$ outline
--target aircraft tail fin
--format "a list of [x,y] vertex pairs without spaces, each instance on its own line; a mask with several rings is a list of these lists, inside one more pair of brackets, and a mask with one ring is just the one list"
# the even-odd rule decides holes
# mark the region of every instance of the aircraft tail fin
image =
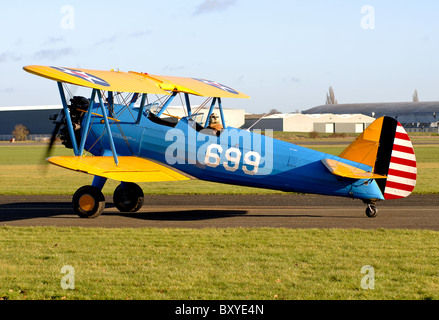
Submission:
[[381,190],[385,199],[394,199],[407,197],[413,190],[415,186],[417,174],[416,159],[413,146],[406,131],[403,127],[397,120],[387,116],[384,116],[376,120],[365,129],[363,133],[340,154],[341,158],[347,159],[371,166],[373,169],[373,173],[386,176],[386,179],[377,179],[376,181]]

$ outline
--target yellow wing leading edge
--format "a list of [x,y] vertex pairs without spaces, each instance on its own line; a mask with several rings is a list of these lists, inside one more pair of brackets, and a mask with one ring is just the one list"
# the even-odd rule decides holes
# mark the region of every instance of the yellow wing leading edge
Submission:
[[57,67],[32,65],[22,68],[26,71],[36,75],[56,81],[63,82],[75,85],[108,91],[123,92],[149,93],[154,94],[168,95],[168,92],[159,88],[154,80],[146,79],[138,75],[119,71],[106,71]]
[[118,156],[119,162],[117,166],[114,162],[113,157],[107,156],[89,156],[85,157],[79,156],[56,156],[46,159],[50,163],[72,170],[103,177],[119,181],[132,182],[148,182],[173,181],[190,180],[190,178],[174,170],[152,161],[134,156]]
[[31,65],[23,68],[27,72],[56,81],[107,91],[146,93],[168,95],[172,92],[182,92],[200,96],[226,98],[250,98],[246,95],[239,92],[232,88],[214,81],[198,78],[151,75],[147,73],[114,71],[107,71],[59,67]]

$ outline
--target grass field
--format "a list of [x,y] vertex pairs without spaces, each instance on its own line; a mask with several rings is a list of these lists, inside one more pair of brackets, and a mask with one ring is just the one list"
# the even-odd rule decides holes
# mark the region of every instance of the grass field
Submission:
[[[186,229],[100,229],[96,228],[0,227],[0,299],[200,299],[281,299],[417,299],[422,300],[439,299],[439,251],[438,232],[415,230],[270,229],[266,228]],[[79,187],[91,182],[92,177],[42,163],[46,147],[32,145],[24,146],[0,145],[0,194],[71,194]],[[437,137],[415,137],[415,149],[418,161],[418,180],[415,193],[439,193],[439,145],[426,143]],[[145,194],[154,194],[226,193],[268,193],[276,191],[223,185],[200,181],[141,184]],[[60,270],[66,264],[75,269],[75,290],[61,289],[60,282],[64,275]],[[363,289],[361,267],[371,265],[375,272],[375,289]],[[342,139],[338,145],[306,146],[321,151],[338,155],[349,143]],[[108,182],[103,193],[112,194],[117,182]],[[55,149],[56,155],[70,155],[71,151],[60,146]],[[416,144],[416,140],[425,144]]]
[[[0,239],[2,246],[0,253],[0,298],[5,299],[225,299],[259,300],[274,299],[414,299],[428,300],[439,298],[439,275],[437,271],[439,246],[437,239],[438,233],[433,231],[369,230],[311,230],[248,228],[212,229],[111,229],[79,228],[22,228],[0,227]],[[64,275],[60,270],[65,264],[74,267],[74,289],[62,289],[60,282]],[[375,269],[374,289],[364,289],[360,283],[366,275],[360,271],[367,264]]]

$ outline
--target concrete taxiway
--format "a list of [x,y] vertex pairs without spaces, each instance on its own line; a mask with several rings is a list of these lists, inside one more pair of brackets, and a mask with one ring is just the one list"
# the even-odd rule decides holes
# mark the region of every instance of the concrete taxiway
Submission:
[[205,228],[250,227],[299,228],[347,228],[370,229],[386,228],[391,229],[420,229],[439,230],[439,195],[412,195],[405,199],[384,201],[377,204],[379,211],[377,218],[369,218],[364,214],[365,206],[360,200],[314,195],[278,194],[274,195],[145,195],[145,205],[135,214],[122,214],[114,207],[111,197],[107,197],[106,209],[102,215],[95,219],[81,219],[72,212],[71,203],[71,196],[0,196],[0,226],[66,226],[113,228],[127,227],[131,228],[146,227],[173,228]]

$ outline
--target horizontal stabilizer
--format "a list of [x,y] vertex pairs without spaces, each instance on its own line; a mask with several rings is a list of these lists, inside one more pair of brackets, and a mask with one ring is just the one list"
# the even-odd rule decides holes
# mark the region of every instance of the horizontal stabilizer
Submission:
[[190,178],[170,168],[149,160],[132,156],[122,156],[118,157],[119,162],[117,167],[112,156],[89,156],[85,157],[77,156],[55,156],[47,159],[48,162],[72,170],[125,182],[150,182],[169,181],[190,180]]
[[321,159],[322,163],[326,166],[329,171],[335,175],[347,178],[360,179],[385,179],[386,176],[363,170],[342,162],[336,160],[330,159]]

